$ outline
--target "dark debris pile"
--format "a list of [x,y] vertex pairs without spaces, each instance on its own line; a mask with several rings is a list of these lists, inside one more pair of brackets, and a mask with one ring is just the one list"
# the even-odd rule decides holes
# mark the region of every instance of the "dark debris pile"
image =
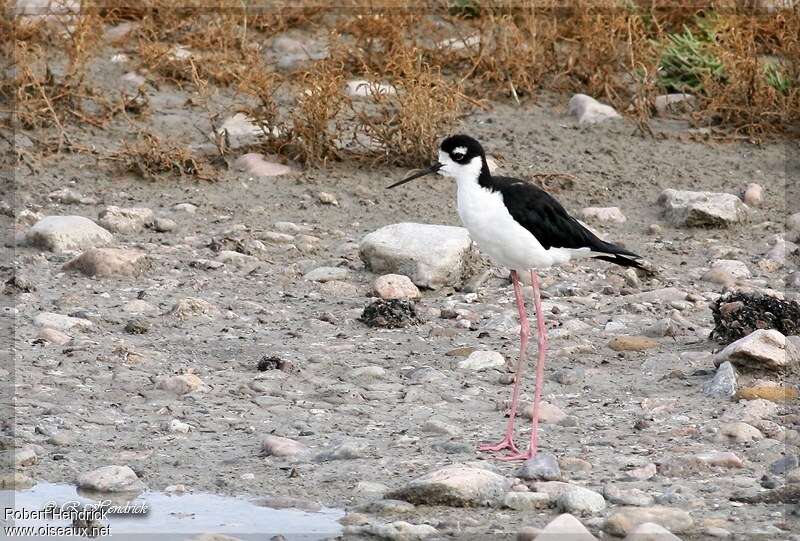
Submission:
[[711,337],[722,343],[727,344],[746,336],[758,329],[775,329],[787,336],[800,334],[800,303],[793,301],[786,301],[764,294],[741,292],[734,292],[719,298],[712,306],[712,311],[715,324]]
[[423,321],[417,313],[415,303],[412,301],[396,299],[387,300],[379,299],[365,307],[360,318],[362,322],[371,327],[394,328],[399,328],[422,323]]

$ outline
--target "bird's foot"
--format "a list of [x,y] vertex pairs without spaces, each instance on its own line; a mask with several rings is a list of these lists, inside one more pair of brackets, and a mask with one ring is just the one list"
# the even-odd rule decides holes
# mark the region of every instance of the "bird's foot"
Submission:
[[495,452],[500,451],[506,449],[510,449],[513,453],[518,454],[520,453],[513,442],[511,434],[507,434],[501,441],[495,444],[486,444],[478,446],[478,450],[482,452]]
[[529,449],[529,450],[525,452],[521,452],[517,451],[513,454],[500,457],[497,457],[498,460],[505,461],[516,461],[520,460],[523,461],[528,460],[534,457],[536,453]]

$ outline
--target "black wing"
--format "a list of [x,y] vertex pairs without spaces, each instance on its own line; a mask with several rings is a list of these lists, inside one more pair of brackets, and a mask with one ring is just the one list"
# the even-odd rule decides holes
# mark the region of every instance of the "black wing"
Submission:
[[576,249],[588,247],[593,252],[608,254],[594,257],[624,266],[640,267],[640,263],[628,258],[640,259],[638,255],[614,244],[602,240],[595,235],[570,215],[556,199],[536,185],[513,178],[492,176],[489,188],[500,192],[512,217],[535,236],[546,250],[552,247]]

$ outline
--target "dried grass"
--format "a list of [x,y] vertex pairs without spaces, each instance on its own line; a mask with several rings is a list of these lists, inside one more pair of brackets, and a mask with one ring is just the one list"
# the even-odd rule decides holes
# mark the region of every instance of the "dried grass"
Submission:
[[213,172],[205,160],[196,156],[186,147],[147,131],[141,131],[135,142],[122,141],[122,148],[113,155],[112,159],[121,162],[125,170],[135,173],[146,179],[153,179],[166,174],[174,174],[182,177],[187,176],[205,180],[213,180]]

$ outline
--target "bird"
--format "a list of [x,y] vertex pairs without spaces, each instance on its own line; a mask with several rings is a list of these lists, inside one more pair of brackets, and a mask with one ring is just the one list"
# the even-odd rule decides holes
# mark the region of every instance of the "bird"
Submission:
[[[536,456],[538,451],[538,429],[545,360],[548,343],[541,303],[541,282],[536,270],[561,265],[577,259],[594,258],[625,267],[644,269],[640,256],[620,246],[600,239],[566,211],[554,197],[533,183],[516,178],[491,174],[483,147],[475,138],[461,133],[444,138],[438,149],[438,159],[434,164],[386,187],[392,189],[425,175],[436,174],[454,178],[457,185],[457,208],[460,219],[481,252],[498,264],[509,268],[520,321],[520,349],[515,371],[509,416],[503,438],[496,443],[478,446],[479,451],[506,454],[496,457],[502,460],[527,460]],[[530,331],[520,279],[521,273],[530,273],[537,326],[537,342],[538,348],[530,441],[527,451],[520,451],[514,442],[514,429]]]

